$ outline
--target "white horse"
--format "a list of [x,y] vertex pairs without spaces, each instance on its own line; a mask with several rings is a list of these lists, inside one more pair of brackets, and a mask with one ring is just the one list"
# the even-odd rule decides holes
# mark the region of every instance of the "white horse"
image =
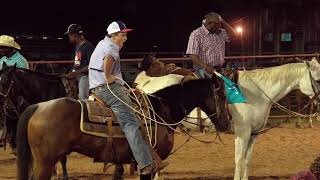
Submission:
[[313,83],[312,82],[313,80],[317,81],[320,80],[320,65],[314,57],[311,62],[301,63],[288,64],[276,67],[269,68],[249,71],[243,71],[239,73],[239,85],[242,91],[245,95],[248,101],[247,103],[233,104],[229,106],[232,114],[235,137],[235,161],[236,165],[234,179],[237,180],[248,180],[248,170],[252,157],[253,146],[257,136],[255,134],[262,130],[265,126],[270,113],[272,102],[276,102],[287,95],[290,92],[295,89],[299,89],[304,94],[310,97],[315,95]]
[[[305,63],[297,63],[284,65],[270,68],[239,72],[238,84],[247,99],[247,103],[238,103],[229,105],[230,110],[232,115],[232,119],[235,137],[235,160],[236,166],[235,171],[234,180],[248,180],[248,170],[252,157],[253,146],[257,135],[253,135],[259,132],[265,128],[270,112],[271,107],[273,103],[278,101],[284,97],[290,92],[295,89],[299,89],[304,94],[310,97],[315,95],[314,89],[318,89],[318,87],[314,87],[312,81],[320,81],[320,65],[314,57],[312,60]],[[158,84],[155,80],[153,83]],[[173,79],[175,75],[171,75]]]

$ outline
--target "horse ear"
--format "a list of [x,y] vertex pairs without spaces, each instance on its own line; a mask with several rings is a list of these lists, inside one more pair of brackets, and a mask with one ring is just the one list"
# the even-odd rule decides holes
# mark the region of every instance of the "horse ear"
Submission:
[[8,67],[8,66],[6,62],[3,62],[2,65],[2,69],[7,69]]
[[317,57],[314,57],[310,60],[313,62],[319,63],[318,62],[318,61]]

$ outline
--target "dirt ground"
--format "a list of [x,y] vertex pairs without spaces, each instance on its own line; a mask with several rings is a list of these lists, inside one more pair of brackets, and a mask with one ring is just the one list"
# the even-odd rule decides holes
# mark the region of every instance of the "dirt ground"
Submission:
[[[300,129],[295,128],[293,124],[285,124],[278,128],[273,129],[265,134],[261,135],[256,142],[254,148],[254,152],[250,175],[252,179],[289,179],[291,175],[301,170],[307,169],[313,160],[319,155],[320,149],[320,125],[316,125],[313,129],[306,128]],[[178,151],[166,160],[171,164],[162,171],[163,179],[182,179],[186,180],[195,179],[232,179],[234,171],[234,139],[233,135],[222,134],[221,136],[224,144],[219,143],[205,144],[192,140]],[[75,153],[68,157],[68,170],[72,179],[89,180],[104,180],[111,179],[112,172],[112,168],[105,174],[102,172],[103,164],[94,164],[91,159]],[[15,157],[11,155],[9,150],[6,151],[0,150],[0,179],[16,179],[16,174]],[[183,143],[187,138],[185,135],[177,134],[175,138],[175,148]],[[212,140],[215,136],[212,134],[198,137],[204,140]],[[128,177],[129,166],[125,166],[126,179],[137,179],[137,177]]]

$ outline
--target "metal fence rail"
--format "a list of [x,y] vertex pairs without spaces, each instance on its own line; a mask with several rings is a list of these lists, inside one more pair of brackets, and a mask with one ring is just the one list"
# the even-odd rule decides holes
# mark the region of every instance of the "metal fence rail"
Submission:
[[[269,62],[267,61],[271,59],[277,61],[277,60],[281,61],[286,59],[290,59],[298,57],[301,58],[309,58],[314,57],[319,55],[317,54],[287,54],[285,55],[277,54],[275,55],[268,55],[246,56],[231,56],[225,57],[226,62],[232,62],[236,61],[241,62],[248,62],[257,60],[261,60],[264,62]],[[303,101],[304,97],[299,93],[295,92],[290,94],[282,100],[287,106],[291,111],[295,106],[295,110],[300,111],[301,107],[299,106],[303,106]],[[32,61],[33,60],[29,61],[30,69],[31,69],[35,70],[38,65],[54,65],[65,64],[72,65],[74,62],[70,60],[50,60]],[[159,58],[160,61],[178,63],[182,63],[191,62],[191,59],[187,57],[177,58],[173,58],[167,57],[169,58]],[[126,63],[132,64],[133,63],[138,63],[143,60],[141,59],[143,58],[135,58],[131,59],[121,59],[121,62]],[[277,114],[269,117],[272,118],[286,118],[289,120],[292,116],[289,114]],[[247,68],[249,69],[262,68],[264,67],[259,66],[259,62],[257,62],[253,67]],[[295,99],[295,103],[293,103],[294,101]]]

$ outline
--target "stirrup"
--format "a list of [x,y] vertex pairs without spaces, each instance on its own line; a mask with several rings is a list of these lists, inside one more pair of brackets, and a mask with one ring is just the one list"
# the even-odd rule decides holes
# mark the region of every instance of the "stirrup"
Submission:
[[157,166],[155,162],[153,163],[152,164],[147,166],[139,171],[140,176],[141,175],[156,174],[158,172],[159,172],[169,165],[169,163],[167,162],[162,162],[160,166]]

